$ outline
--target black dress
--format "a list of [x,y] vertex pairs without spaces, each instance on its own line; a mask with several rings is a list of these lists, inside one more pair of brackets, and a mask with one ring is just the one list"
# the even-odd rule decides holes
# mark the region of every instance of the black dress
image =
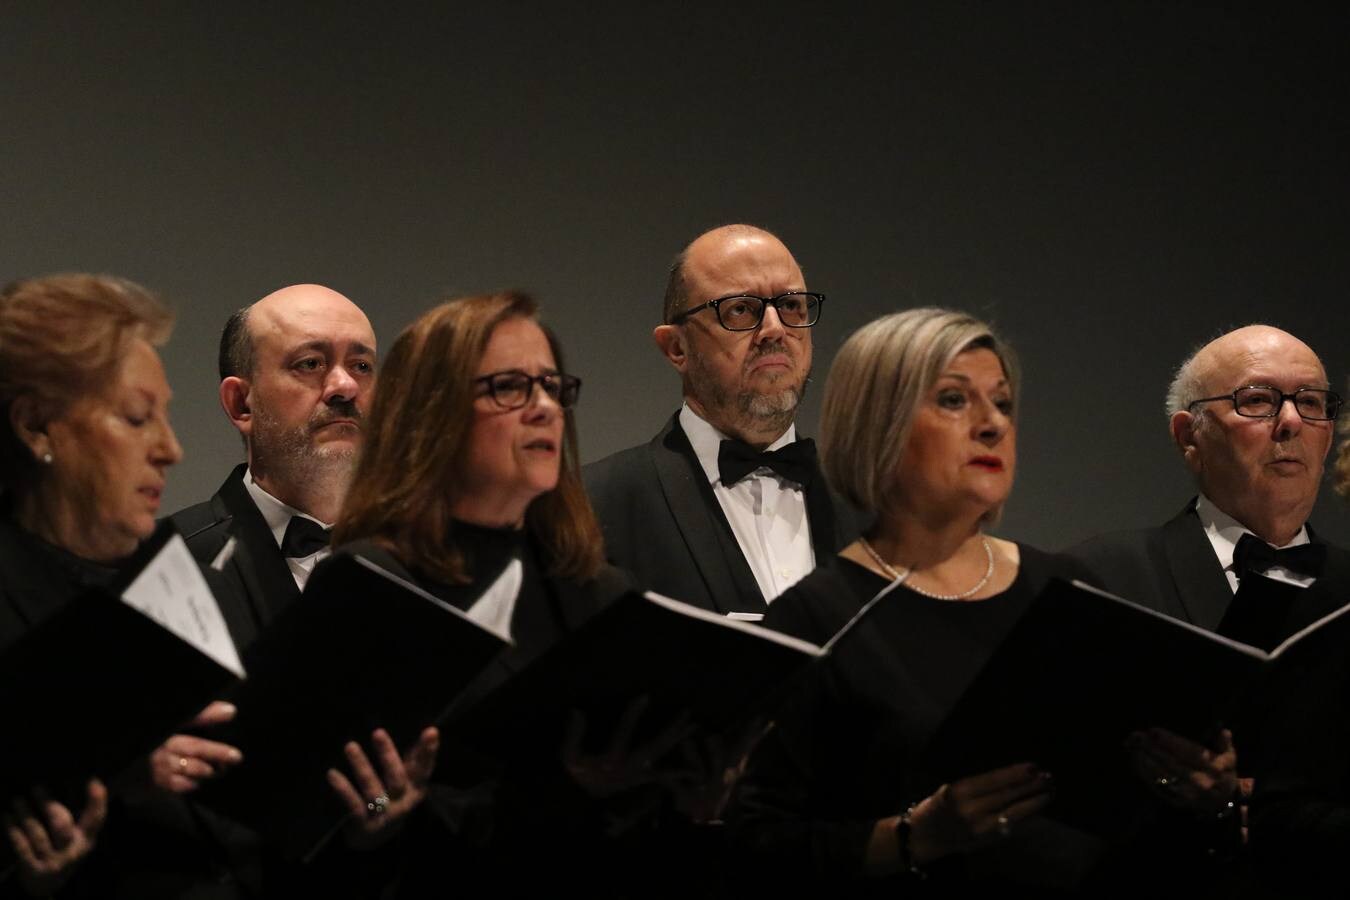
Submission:
[[[752,760],[732,810],[735,842],[762,879],[782,879],[785,886],[810,886],[834,895],[890,896],[911,891],[927,897],[991,886],[1024,885],[1043,895],[1071,891],[1093,865],[1102,848],[1098,840],[1040,817],[1020,823],[1008,839],[982,850],[937,861],[922,881],[909,874],[870,880],[864,872],[865,849],[876,821],[896,814],[933,793],[941,781],[923,768],[922,756],[928,739],[995,649],[1051,577],[1082,577],[1082,570],[1069,561],[1022,545],[1020,568],[1008,590],[981,601],[937,601],[900,586],[880,601],[807,679],[797,700],[783,714]],[[772,603],[764,624],[817,643],[826,641],[890,581],[851,561],[836,558],[830,566],[820,568]]]

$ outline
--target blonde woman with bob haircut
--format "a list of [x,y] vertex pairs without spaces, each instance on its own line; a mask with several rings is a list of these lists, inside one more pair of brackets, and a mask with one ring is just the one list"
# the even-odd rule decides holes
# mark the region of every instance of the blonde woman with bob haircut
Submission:
[[873,597],[894,586],[859,623],[847,653],[834,654],[753,759],[736,807],[737,840],[753,857],[798,886],[813,881],[837,895],[881,895],[918,887],[923,875],[927,889],[1025,885],[1040,889],[1071,888],[1097,851],[1092,839],[1038,817],[1052,798],[1053,776],[1028,762],[941,783],[920,764],[924,746],[959,695],[1047,581],[1054,576],[1084,577],[1072,562],[983,533],[996,520],[1012,488],[1016,457],[1018,370],[1012,351],[987,324],[962,313],[927,307],[885,316],[862,327],[845,342],[831,368],[824,393],[820,434],[823,468],[834,487],[876,520],[866,534],[773,603],[764,624],[818,642],[828,640]]

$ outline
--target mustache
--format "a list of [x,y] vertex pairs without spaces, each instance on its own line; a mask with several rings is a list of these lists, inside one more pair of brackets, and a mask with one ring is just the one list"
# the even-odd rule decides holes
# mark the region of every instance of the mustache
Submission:
[[361,426],[363,417],[354,400],[344,399],[336,399],[329,402],[325,408],[312,416],[309,424],[312,431],[339,420],[350,420]]
[[764,342],[755,347],[746,359],[747,365],[764,356],[775,354],[781,354],[790,355],[785,341],[780,339],[770,342]]

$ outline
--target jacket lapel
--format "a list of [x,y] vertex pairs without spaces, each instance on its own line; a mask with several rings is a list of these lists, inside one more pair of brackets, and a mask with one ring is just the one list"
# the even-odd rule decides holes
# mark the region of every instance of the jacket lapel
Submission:
[[713,604],[720,613],[753,609],[761,612],[766,606],[761,592],[687,437],[679,426],[676,415],[650,445],[651,456],[666,503],[696,568],[707,586]]
[[232,521],[229,531],[236,541],[234,555],[229,565],[233,567],[261,624],[265,624],[300,594],[294,578],[266,522],[243,483],[244,466],[239,466],[229,477],[216,495]]
[[1216,630],[1233,599],[1233,593],[1228,584],[1227,578],[1195,513],[1193,500],[1181,513],[1163,526],[1163,543],[1167,568],[1186,619],[1192,623],[1211,631]]

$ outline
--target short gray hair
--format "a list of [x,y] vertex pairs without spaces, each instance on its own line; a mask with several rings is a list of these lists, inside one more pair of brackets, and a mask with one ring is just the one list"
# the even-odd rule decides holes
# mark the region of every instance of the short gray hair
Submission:
[[853,332],[836,355],[824,388],[820,434],[822,467],[829,481],[857,507],[873,513],[882,512],[895,492],[897,468],[906,447],[915,414],[948,365],[963,351],[984,348],[998,356],[1015,398],[1018,392],[1019,373],[1014,351],[987,324],[967,314],[938,308],[920,308],[881,317]]
[[1166,415],[1170,419],[1175,413],[1189,410],[1191,404],[1199,398],[1204,388],[1196,363],[1197,358],[1208,343],[1194,349],[1178,368],[1168,388],[1165,401],[1166,407]]

